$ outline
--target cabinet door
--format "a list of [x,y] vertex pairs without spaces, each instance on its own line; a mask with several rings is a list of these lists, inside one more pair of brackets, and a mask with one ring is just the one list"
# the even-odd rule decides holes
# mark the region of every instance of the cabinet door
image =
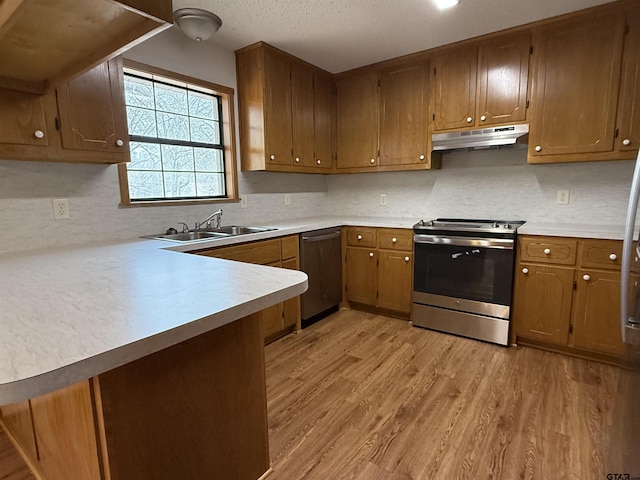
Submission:
[[291,78],[291,63],[289,59],[277,53],[267,49],[264,53],[265,57],[265,90],[264,94],[265,136],[266,164],[271,165],[291,165],[292,161],[292,101]]
[[122,60],[118,58],[99,65],[58,88],[56,92],[60,117],[62,145],[64,149],[113,153],[128,153],[128,136],[126,124],[123,89]]
[[379,162],[380,166],[415,164],[426,163],[429,152],[427,151],[428,89],[428,65],[424,63],[418,63],[391,69],[387,69],[380,72],[380,155]]
[[7,405],[1,406],[2,420],[6,428],[20,445],[21,449],[27,456],[33,465],[37,463],[37,451],[35,439],[29,399],[24,401]]
[[97,480],[101,478],[97,440],[89,381],[83,381],[52,393],[35,398],[31,400],[34,427],[42,472],[46,472],[46,478],[57,479],[70,479]]
[[377,302],[377,267],[378,255],[375,249],[352,247],[346,247],[346,296],[348,301],[368,305],[375,306]]
[[379,254],[378,279],[378,299],[377,306],[382,308],[404,313],[410,313],[411,309],[413,264],[412,260],[413,254],[408,252],[385,251],[381,250]]
[[302,64],[292,62],[291,70],[292,114],[293,166],[315,166],[314,156],[314,91],[313,87],[314,79],[314,73],[312,69]]
[[378,137],[378,81],[377,72],[370,72],[361,75],[340,79],[337,84],[337,168],[375,167],[377,163]]
[[572,297],[574,272],[573,268],[521,264],[516,271],[515,294],[514,300],[515,310],[515,329],[518,336],[562,345],[566,345],[568,339]]
[[619,100],[617,126],[619,130],[615,146],[619,150],[628,150],[637,151],[640,146],[640,16],[634,11],[629,11],[627,15],[627,22],[628,28],[625,35],[623,57],[621,88]]
[[[301,318],[301,314],[300,297],[299,296],[283,301],[283,313],[284,329],[291,330],[298,328]],[[295,270],[299,270],[299,263],[297,257],[282,262],[282,268]]]
[[594,18],[574,20],[540,30],[537,34],[534,48],[535,68],[531,106],[531,127],[528,153],[532,156],[612,151],[613,147],[624,28],[624,16],[620,12]]
[[473,46],[451,50],[441,53],[434,58],[434,90],[433,108],[434,130],[458,129],[475,125],[476,99],[477,47]]
[[[0,144],[7,144],[37,146],[46,147],[50,142],[51,135],[58,135],[56,131],[49,131],[46,119],[46,109],[50,94],[45,96],[8,90],[0,90]],[[55,100],[53,104],[55,110]]]
[[478,93],[478,108],[476,124],[480,126],[506,123],[523,122],[526,118],[526,110],[530,46],[530,34],[525,33],[482,43],[479,48]]
[[622,355],[625,351],[625,346],[621,339],[620,328],[620,311],[619,307],[620,295],[620,272],[605,272],[594,270],[581,270],[577,270],[576,279],[577,286],[573,322],[572,342],[573,346],[614,355]]
[[335,97],[333,91],[333,82],[332,77],[315,71],[314,78],[314,151],[315,168],[330,169],[333,165],[333,159],[335,148]]

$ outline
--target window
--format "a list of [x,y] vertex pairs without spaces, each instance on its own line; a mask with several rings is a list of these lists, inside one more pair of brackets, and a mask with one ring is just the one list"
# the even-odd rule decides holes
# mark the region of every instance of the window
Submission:
[[128,205],[158,203],[177,203],[227,200],[237,198],[235,182],[235,157],[233,133],[233,90],[216,85],[127,61],[124,68],[124,93],[130,145],[130,162],[120,167],[121,195],[123,204]]

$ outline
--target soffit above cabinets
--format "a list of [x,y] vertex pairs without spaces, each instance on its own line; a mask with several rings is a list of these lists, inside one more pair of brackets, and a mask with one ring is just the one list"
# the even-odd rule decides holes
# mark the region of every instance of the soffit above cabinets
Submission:
[[154,33],[170,26],[172,19],[172,7],[171,0],[150,1],[146,0],[125,0],[121,1],[99,0],[0,0],[0,88],[5,88],[35,93],[43,93],[113,57]]
[[174,8],[197,7],[212,11],[222,19],[223,25],[211,41],[232,51],[259,41],[264,41],[306,61],[333,73],[339,72],[493,32],[610,2],[612,0],[461,0],[457,6],[447,10],[439,11],[431,0],[404,0],[400,2],[373,0],[354,0],[346,2],[331,0],[281,0],[270,2],[262,0],[174,0]]

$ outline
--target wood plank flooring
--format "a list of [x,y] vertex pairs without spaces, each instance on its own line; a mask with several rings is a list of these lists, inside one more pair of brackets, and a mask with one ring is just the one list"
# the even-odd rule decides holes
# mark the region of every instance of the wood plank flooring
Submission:
[[[275,471],[268,480],[308,480],[553,479],[574,480],[607,479],[607,473],[626,472],[640,477],[640,415],[636,406],[640,393],[640,376],[615,367],[528,348],[506,348],[413,327],[405,321],[345,309],[295,335],[288,336],[266,347],[267,385],[271,459]],[[4,433],[0,431],[0,480],[33,480]]]
[[631,397],[630,388],[637,393],[640,377],[615,367],[528,348],[506,348],[412,327],[404,321],[345,309],[297,334],[286,337],[266,347],[267,379],[271,459],[275,471],[271,480],[318,479],[394,480],[425,479],[605,479],[607,473],[627,472],[640,477],[640,452],[618,434],[624,420],[614,415],[614,406],[623,390]]

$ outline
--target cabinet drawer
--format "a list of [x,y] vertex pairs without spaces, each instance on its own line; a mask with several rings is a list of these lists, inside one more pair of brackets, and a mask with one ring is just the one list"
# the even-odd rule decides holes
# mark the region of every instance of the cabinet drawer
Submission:
[[580,259],[580,265],[583,267],[588,267],[612,269],[620,269],[622,253],[622,242],[613,240],[583,240],[582,245]]
[[525,237],[520,238],[520,259],[523,261],[528,261],[566,265],[574,265],[576,260],[577,240],[558,237]]
[[294,258],[298,257],[298,236],[297,235],[293,236],[289,236],[281,238],[281,250],[282,252],[281,257],[284,261],[284,259]]
[[413,247],[413,233],[411,230],[401,229],[380,229],[378,232],[378,244],[380,249],[386,249],[408,251],[412,251]]
[[347,245],[354,246],[377,247],[377,233],[375,228],[365,227],[348,227],[346,237]]
[[239,245],[204,251],[198,253],[203,255],[248,263],[259,264],[268,264],[280,261],[281,249],[281,244],[279,239],[274,239]]

